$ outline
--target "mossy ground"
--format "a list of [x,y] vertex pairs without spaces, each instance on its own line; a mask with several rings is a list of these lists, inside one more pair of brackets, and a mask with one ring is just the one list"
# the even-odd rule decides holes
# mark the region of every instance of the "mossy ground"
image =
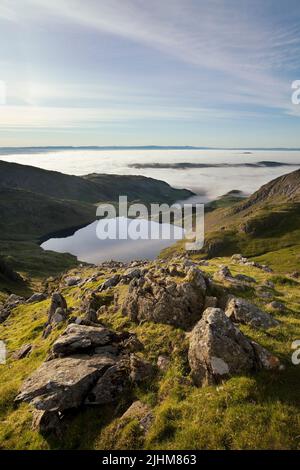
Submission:
[[[47,315],[49,301],[18,307],[4,324],[0,325],[0,339],[6,342],[9,354],[26,343],[33,343],[33,349],[28,358],[16,361],[9,357],[6,365],[0,365],[0,447],[6,449],[139,449],[300,449],[300,367],[291,363],[291,343],[300,338],[300,298],[299,283],[285,276],[299,252],[295,247],[293,250],[265,255],[274,269],[274,273],[267,273],[256,268],[233,264],[229,258],[217,258],[210,261],[210,265],[201,269],[212,275],[222,263],[228,265],[234,274],[242,273],[254,277],[260,286],[267,280],[274,282],[274,289],[269,289],[273,299],[282,302],[286,308],[284,313],[275,314],[281,325],[266,331],[253,329],[242,325],[243,332],[278,356],[285,368],[278,372],[263,371],[254,375],[234,377],[221,385],[202,388],[195,388],[190,379],[187,358],[188,340],[184,331],[169,326],[147,322],[137,325],[121,315],[121,308],[117,309],[112,305],[100,318],[108,326],[121,330],[135,331],[145,347],[143,355],[155,364],[159,355],[164,354],[170,358],[170,366],[167,372],[158,372],[153,381],[134,390],[133,395],[126,398],[117,406],[83,409],[68,418],[67,430],[59,441],[45,438],[31,428],[31,407],[25,404],[15,406],[14,399],[23,380],[40,365],[47,355],[50,346],[64,327],[57,328],[46,341],[42,339],[41,334]],[[133,399],[139,398],[153,409],[154,421],[149,431],[145,437],[136,419],[120,420],[121,416]],[[63,289],[69,305],[78,308],[82,297],[82,290],[77,287]],[[263,307],[267,301],[259,297],[253,288],[238,293]],[[127,285],[115,288],[119,295],[119,305],[126,294]],[[93,272],[93,268],[82,268],[82,276],[87,277]],[[96,287],[103,279],[84,286],[90,288]],[[102,302],[109,304],[112,298],[107,293]],[[284,269],[280,261],[282,256],[289,267]]]

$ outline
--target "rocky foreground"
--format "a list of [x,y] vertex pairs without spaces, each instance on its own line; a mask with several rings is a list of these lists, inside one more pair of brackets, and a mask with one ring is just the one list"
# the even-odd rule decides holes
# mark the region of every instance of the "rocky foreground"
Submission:
[[[182,332],[187,342],[186,355],[187,370],[186,377],[196,388],[220,384],[231,377],[252,374],[263,369],[280,372],[284,367],[276,356],[241,331],[243,325],[258,331],[280,328],[280,323],[270,312],[284,311],[284,305],[270,299],[272,282],[261,284],[253,277],[242,274],[233,275],[227,266],[221,265],[212,275],[203,270],[209,270],[209,261],[194,261],[185,256],[178,256],[168,261],[134,262],[128,265],[113,262],[105,263],[101,266],[74,270],[56,279],[50,278],[45,284],[43,292],[39,292],[27,299],[11,295],[1,309],[0,317],[8,329],[11,314],[17,309],[20,316],[24,306],[48,305],[47,320],[40,334],[41,341],[50,341],[50,348],[44,361],[23,383],[14,401],[18,405],[23,401],[33,406],[33,427],[43,434],[52,433],[61,436],[69,414],[79,413],[85,407],[102,407],[108,404],[129,403],[125,416],[136,416],[144,433],[150,428],[153,417],[150,409],[146,404],[136,400],[135,391],[140,384],[146,388],[170,367],[174,351],[170,350],[169,354],[157,352],[157,360],[148,357],[143,341],[135,331],[134,325],[167,325]],[[252,262],[236,254],[231,261],[237,266],[250,266],[263,273],[271,273],[270,268]],[[19,361],[31,355],[35,347],[30,344],[24,344],[21,348],[12,352],[12,361]],[[244,296],[253,290],[267,300],[266,309],[261,309]],[[125,320],[116,328],[109,326],[110,320],[116,316]]]

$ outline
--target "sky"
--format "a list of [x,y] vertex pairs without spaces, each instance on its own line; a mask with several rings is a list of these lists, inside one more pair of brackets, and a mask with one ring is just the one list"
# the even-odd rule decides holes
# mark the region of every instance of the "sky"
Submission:
[[292,83],[300,78],[300,0],[294,0],[20,0],[0,0],[0,146],[99,145],[182,145],[228,147],[300,147],[300,104],[292,104]]

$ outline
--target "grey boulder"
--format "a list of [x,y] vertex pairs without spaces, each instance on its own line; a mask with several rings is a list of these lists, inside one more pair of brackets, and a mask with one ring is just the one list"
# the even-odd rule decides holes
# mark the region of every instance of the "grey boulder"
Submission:
[[15,360],[19,360],[24,358],[28,356],[30,353],[32,349],[32,345],[30,344],[24,344],[20,349],[16,351],[12,354],[12,358]]
[[[56,313],[62,316],[62,317],[66,317],[67,315],[67,303],[65,299],[61,293],[57,292],[56,292],[52,295],[51,302],[48,314],[48,323],[52,323],[53,319],[57,322],[58,317],[57,315],[55,319],[55,316]],[[62,309],[58,312],[57,311],[58,309]]]
[[62,411],[68,409],[75,408],[81,405],[86,395],[91,388],[108,367],[114,365],[114,361],[111,356],[99,355],[87,356],[76,356],[59,359],[54,359],[44,363],[24,382],[20,392],[16,398],[16,402],[24,401],[30,403],[38,410],[51,411]]
[[127,359],[121,360],[107,369],[87,395],[85,402],[86,405],[102,405],[115,402],[120,399],[122,395],[128,391],[130,386],[129,371],[129,364]]
[[124,316],[128,316],[133,322],[139,322],[144,320],[171,325],[185,329],[191,328],[201,317],[204,307],[206,288],[206,284],[204,276],[198,269],[190,268],[185,278],[179,283],[174,282],[173,278],[165,277],[158,279],[154,277],[150,278],[142,278],[138,280],[133,280],[129,287],[129,291],[122,307],[122,312]]
[[81,352],[88,349],[108,345],[116,338],[116,334],[107,328],[99,326],[87,326],[73,323],[68,326],[63,334],[53,343],[52,351],[54,355],[65,356]]
[[27,299],[26,303],[33,303],[40,302],[46,300],[47,296],[43,293],[35,293],[28,299]]
[[230,299],[225,312],[228,318],[230,318],[233,322],[237,323],[248,324],[256,328],[268,328],[276,326],[280,323],[269,314],[264,312],[255,305],[242,298],[237,298],[233,297],[235,298]]
[[216,384],[234,375],[249,373],[262,368],[276,368],[279,364],[278,360],[262,347],[253,343],[247,338],[243,334],[231,321],[225,314],[223,310],[216,308],[208,308],[204,313],[202,318],[196,325],[191,333],[188,357],[193,380],[196,385],[201,386]]
[[68,277],[65,279],[65,283],[68,287],[72,287],[77,285],[81,282],[81,278],[76,276],[72,277]]
[[102,283],[98,290],[101,292],[104,290],[114,287],[118,284],[120,280],[120,276],[119,274],[115,274],[115,275],[108,279]]

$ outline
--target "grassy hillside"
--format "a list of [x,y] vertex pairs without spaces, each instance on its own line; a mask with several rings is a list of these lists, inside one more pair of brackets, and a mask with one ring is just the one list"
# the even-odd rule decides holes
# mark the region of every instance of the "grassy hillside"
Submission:
[[[13,401],[23,380],[40,365],[47,355],[51,345],[64,328],[57,327],[47,340],[43,340],[41,336],[49,305],[49,300],[16,308],[4,325],[0,325],[0,336],[7,342],[9,354],[26,343],[33,343],[33,350],[29,357],[15,362],[11,356],[6,366],[0,366],[0,415],[2,423],[0,434],[0,447],[9,449],[177,449],[299,449],[300,421],[300,368],[291,363],[291,343],[300,336],[299,283],[277,273],[266,273],[256,268],[236,265],[228,258],[219,258],[210,261],[210,266],[201,266],[202,270],[211,275],[218,270],[221,264],[228,264],[233,274],[244,274],[255,278],[259,287],[267,281],[275,283],[270,291],[273,299],[282,302],[286,312],[272,314],[280,321],[280,325],[267,331],[241,325],[243,332],[278,356],[285,368],[279,372],[262,371],[256,374],[233,377],[222,385],[197,388],[191,382],[186,358],[188,343],[185,333],[181,330],[171,326],[146,322],[137,325],[122,316],[121,309],[110,305],[108,311],[102,314],[100,319],[102,323],[118,330],[135,332],[146,348],[142,354],[155,365],[159,354],[165,354],[170,362],[168,370],[159,372],[148,386],[141,385],[134,390],[134,396],[149,406],[155,419],[146,435],[142,432],[137,420],[133,417],[125,422],[120,418],[129,405],[126,399],[119,405],[85,408],[69,418],[66,430],[60,439],[46,438],[31,429],[32,410],[28,404],[16,406]],[[80,287],[62,289],[70,306],[79,309],[82,291]],[[265,308],[265,302],[252,287],[238,294]],[[95,289],[110,274],[104,271],[98,281],[86,283],[84,289]],[[121,302],[129,287],[120,285],[113,290]],[[79,275],[83,278],[88,278],[97,271],[93,268],[82,268]],[[193,259],[197,264],[198,256],[193,255]]]
[[228,208],[219,208],[207,214],[205,221],[206,238],[204,252],[208,257],[226,255],[240,252],[247,256],[256,256],[261,255],[269,251],[273,251],[298,244],[300,239],[300,170],[293,172],[278,178],[265,185],[250,197]]
[[0,226],[1,239],[10,241],[19,240],[37,240],[52,232],[58,232],[65,229],[87,224],[95,219],[95,206],[77,201],[69,201],[56,199],[41,195],[28,191],[17,189],[0,189],[0,209],[1,213]]

